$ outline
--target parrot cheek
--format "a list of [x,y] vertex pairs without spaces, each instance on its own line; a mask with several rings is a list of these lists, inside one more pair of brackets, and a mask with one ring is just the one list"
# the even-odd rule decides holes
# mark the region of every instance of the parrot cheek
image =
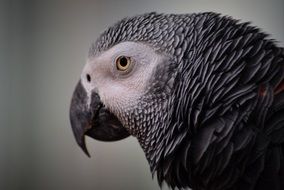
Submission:
[[[79,81],[76,87],[71,101],[70,112],[70,119],[71,125],[76,141],[78,144],[86,154],[88,156],[90,156],[86,147],[85,140],[85,135],[89,136],[95,139],[103,141],[114,141],[119,140],[125,138],[129,136],[129,134],[116,117],[105,108],[101,102],[98,94],[94,92],[91,95],[91,97],[88,97],[86,92],[80,81]],[[91,100],[88,99],[91,98]]]

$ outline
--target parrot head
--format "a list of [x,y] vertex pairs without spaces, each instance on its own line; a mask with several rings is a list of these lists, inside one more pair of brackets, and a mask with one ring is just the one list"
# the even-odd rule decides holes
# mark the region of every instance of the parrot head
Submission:
[[[181,50],[176,50],[175,47],[180,46],[181,42],[172,44],[173,39],[180,40],[174,34],[179,24],[171,27],[163,14],[151,13],[124,19],[106,30],[90,48],[88,58],[72,97],[70,109],[70,120],[74,135],[78,144],[89,157],[85,142],[85,135],[98,140],[107,141],[114,141],[126,138],[130,135],[137,137],[138,141],[145,152],[148,160],[153,169],[163,153],[165,154],[163,147],[169,142],[169,135],[168,126],[172,125],[171,120],[173,119],[171,115],[173,111],[173,103],[175,99],[173,88],[175,82],[178,65],[174,63],[180,58],[174,58],[173,54],[181,54]],[[162,35],[163,29],[166,29]],[[167,19],[174,19],[170,17]]]

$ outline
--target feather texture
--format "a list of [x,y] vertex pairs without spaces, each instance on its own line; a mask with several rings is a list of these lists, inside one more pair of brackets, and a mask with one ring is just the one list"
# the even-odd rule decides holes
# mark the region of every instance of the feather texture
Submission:
[[[283,88],[284,72],[284,50],[280,48],[262,32],[248,23],[242,23],[229,17],[225,17],[215,13],[185,14],[181,15],[149,13],[131,18],[126,18],[104,32],[98,40],[90,49],[89,55],[93,56],[123,41],[141,42],[149,45],[156,51],[167,56],[168,60],[162,65],[157,68],[149,84],[149,88],[138,107],[131,116],[136,117],[134,124],[130,126],[129,132],[138,138],[149,162],[153,175],[156,171],[159,185],[164,181],[172,188],[185,188],[190,187],[194,190],[261,190],[270,189],[279,190],[284,188],[284,92]],[[125,116],[125,120],[134,120]]]

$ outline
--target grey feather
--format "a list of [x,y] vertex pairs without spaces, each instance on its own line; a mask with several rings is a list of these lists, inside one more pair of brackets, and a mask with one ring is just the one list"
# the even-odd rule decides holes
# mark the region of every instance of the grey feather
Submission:
[[[128,129],[130,134],[136,136],[148,159],[152,172],[157,174],[159,185],[164,181],[172,187],[183,188],[219,190],[258,189],[263,190],[270,184],[277,189],[283,189],[283,185],[279,188],[284,171],[284,140],[284,113],[283,90],[276,95],[274,91],[283,85],[284,71],[284,51],[257,28],[248,23],[241,23],[237,20],[214,13],[184,14],[179,15],[150,13],[130,18],[126,18],[107,29],[91,47],[89,53],[90,57],[95,56],[121,42],[130,41],[148,45],[157,53],[165,55],[168,59],[155,70],[149,83],[149,89],[141,99],[139,104],[121,118],[125,123],[129,123]],[[263,186],[263,179],[270,173],[276,180],[270,180]],[[281,169],[281,176],[276,174]],[[142,119],[136,115],[143,115]]]

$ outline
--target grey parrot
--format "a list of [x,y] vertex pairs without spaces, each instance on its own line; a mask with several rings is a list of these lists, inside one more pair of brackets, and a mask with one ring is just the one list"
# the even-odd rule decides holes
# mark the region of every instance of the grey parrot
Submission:
[[284,50],[258,28],[247,22],[243,23],[230,17],[211,12],[188,14],[160,14],[153,12],[123,19],[104,31],[90,47],[86,63],[72,97],[70,109],[70,122],[78,145],[89,155],[85,143],[85,135],[101,141],[114,141],[126,138],[131,135],[137,138],[147,158],[151,171],[156,177],[160,185],[164,182],[172,188],[202,190],[284,190]]

